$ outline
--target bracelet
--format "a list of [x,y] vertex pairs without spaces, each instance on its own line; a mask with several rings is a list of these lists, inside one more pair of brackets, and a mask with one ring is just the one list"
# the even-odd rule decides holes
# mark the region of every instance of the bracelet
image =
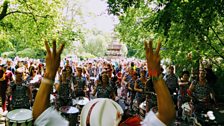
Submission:
[[160,75],[156,77],[154,76],[152,76],[152,80],[153,82],[158,80],[163,79],[163,75],[161,73]]
[[45,84],[53,85],[54,84],[54,80],[53,80],[43,77],[41,82]]
[[159,75],[158,74],[157,70],[149,70],[148,72],[149,76],[155,77]]

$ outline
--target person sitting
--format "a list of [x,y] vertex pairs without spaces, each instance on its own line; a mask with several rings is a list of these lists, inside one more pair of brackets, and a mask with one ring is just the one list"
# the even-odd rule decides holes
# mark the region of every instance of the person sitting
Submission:
[[[33,107],[33,119],[35,120],[34,125],[41,126],[45,125],[52,126],[64,126],[68,125],[68,122],[61,116],[59,112],[53,108],[49,107],[50,103],[50,94],[54,83],[53,80],[55,77],[58,68],[60,63],[60,56],[64,47],[64,43],[56,52],[56,41],[53,41],[53,51],[51,51],[47,41],[45,41],[46,51],[47,49],[46,62],[46,72],[44,77],[42,80],[41,85],[36,97]],[[160,47],[160,43],[159,41],[158,46],[155,53],[154,51],[153,53],[152,45],[152,41],[150,41],[149,44],[145,44],[146,50],[146,57],[148,65],[148,70],[153,71],[151,72],[150,72],[153,78],[153,82],[155,90],[157,94],[158,110],[157,114],[151,111],[149,112],[142,123],[142,126],[162,126],[169,125],[175,118],[175,108],[171,97],[169,93],[169,91],[159,71],[160,71],[160,58],[159,53]],[[117,119],[115,118],[111,118],[111,120]],[[114,114],[112,113],[107,113],[110,114]]]

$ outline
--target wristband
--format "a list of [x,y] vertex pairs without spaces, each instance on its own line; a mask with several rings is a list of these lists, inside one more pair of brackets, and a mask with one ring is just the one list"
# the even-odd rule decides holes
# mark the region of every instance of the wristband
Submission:
[[54,83],[54,81],[50,79],[43,77],[41,82],[45,84],[53,85]]
[[157,76],[152,76],[152,80],[153,82],[158,80],[163,79],[163,75],[161,73],[160,75],[156,77]]
[[149,76],[153,77],[157,77],[158,75],[158,74],[157,70],[149,70],[148,72]]

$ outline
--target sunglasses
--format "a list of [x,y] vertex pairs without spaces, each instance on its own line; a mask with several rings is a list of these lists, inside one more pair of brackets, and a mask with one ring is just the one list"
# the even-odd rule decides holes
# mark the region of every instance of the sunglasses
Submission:
[[24,73],[21,72],[15,72],[16,75],[20,75]]

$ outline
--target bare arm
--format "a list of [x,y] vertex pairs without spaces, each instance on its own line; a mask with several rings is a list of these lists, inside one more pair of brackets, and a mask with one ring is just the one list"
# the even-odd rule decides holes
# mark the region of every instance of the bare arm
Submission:
[[161,44],[159,40],[158,45],[155,52],[153,50],[152,45],[152,41],[149,41],[149,43],[145,42],[146,57],[148,70],[149,70],[149,75],[153,77],[154,79],[153,83],[155,91],[157,95],[157,99],[158,111],[156,116],[157,116],[159,120],[160,120],[167,125],[169,125],[175,118],[175,109],[173,101],[171,97],[167,86],[166,86],[164,81],[161,75],[160,62],[160,58],[159,53]]
[[132,88],[130,87],[130,83],[128,83],[128,89],[132,91]]
[[32,101],[32,87],[30,85],[27,89],[27,93],[30,101]]
[[142,89],[140,89],[139,90],[137,81],[135,81],[134,88],[134,90],[138,92],[142,92]]
[[[50,101],[50,93],[53,87],[53,81],[52,83],[49,81],[44,81],[42,80],[40,87],[35,99],[33,107],[33,118],[34,120],[38,118],[41,114],[43,112],[49,107]],[[56,48],[56,42],[54,39],[53,44],[53,50],[51,51],[47,41],[45,41],[46,51],[47,49],[46,62],[46,72],[44,76],[44,79],[47,80],[52,80],[52,82],[55,78],[56,73],[60,64],[60,56],[63,50],[64,46],[64,44],[62,44],[60,48],[57,51]]]

